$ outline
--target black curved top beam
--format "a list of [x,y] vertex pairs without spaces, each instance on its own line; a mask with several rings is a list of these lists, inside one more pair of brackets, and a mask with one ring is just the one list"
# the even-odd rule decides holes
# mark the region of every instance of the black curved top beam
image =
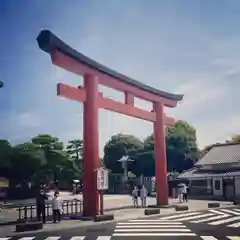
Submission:
[[63,54],[68,56],[90,67],[91,68],[108,75],[128,84],[132,85],[146,91],[162,97],[176,101],[180,101],[183,99],[183,95],[170,93],[159,90],[140,82],[130,78],[113,70],[112,70],[105,66],[89,58],[78,52],[65,43],[53,34],[51,31],[47,30],[42,30],[38,36],[37,39],[38,44],[41,50],[42,50],[50,54],[53,50],[57,50]]

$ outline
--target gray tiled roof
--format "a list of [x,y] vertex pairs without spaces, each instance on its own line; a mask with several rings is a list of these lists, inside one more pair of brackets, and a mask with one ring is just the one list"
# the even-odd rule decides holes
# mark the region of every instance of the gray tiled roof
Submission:
[[223,177],[240,176],[240,171],[234,171],[228,172],[230,171],[222,172],[199,172],[199,170],[197,169],[192,169],[188,171],[187,171],[182,174],[179,175],[178,178],[190,179],[193,178],[203,178],[219,176]]
[[196,163],[195,166],[219,164],[234,163],[240,163],[240,143],[236,143],[232,144],[221,144],[213,146],[213,148]]

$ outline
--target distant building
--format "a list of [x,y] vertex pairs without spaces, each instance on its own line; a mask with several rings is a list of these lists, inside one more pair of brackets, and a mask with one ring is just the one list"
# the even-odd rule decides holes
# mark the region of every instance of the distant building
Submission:
[[214,199],[221,199],[232,200],[236,196],[240,196],[240,143],[227,143],[223,144],[214,144],[211,148],[200,160],[196,162],[195,167],[179,175],[178,178],[183,179],[189,179],[190,194],[197,196],[209,196]]

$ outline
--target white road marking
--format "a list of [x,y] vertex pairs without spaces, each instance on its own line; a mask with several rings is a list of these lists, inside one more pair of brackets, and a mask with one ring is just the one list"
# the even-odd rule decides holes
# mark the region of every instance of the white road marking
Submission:
[[6,238],[8,237],[4,238],[0,238],[0,240],[9,240],[11,238]]
[[233,240],[240,240],[240,237],[238,236],[227,236],[228,239]]
[[213,216],[215,214],[211,213],[207,213],[207,214],[200,215],[196,215],[183,218],[181,218],[181,221],[186,221],[198,218],[199,219],[200,218]]
[[144,225],[142,224],[147,225],[173,225],[173,226],[179,224],[182,224],[178,222],[177,223],[177,224],[175,223],[177,222],[167,223],[151,222],[144,222],[146,223],[140,222],[127,222],[123,223],[124,222],[116,224],[119,225]]
[[235,215],[240,215],[240,212],[233,211],[228,209],[220,209],[224,212],[229,213]]
[[49,237],[48,237],[44,240],[57,240],[61,238],[60,236],[51,236]]
[[115,229],[115,232],[145,232],[143,231],[152,232],[170,232],[168,231],[173,232],[191,232],[191,230],[189,229],[158,229],[160,228],[156,229],[149,229],[145,227],[146,228],[138,229]]
[[[118,228],[147,228],[145,227],[150,228],[157,228],[162,227],[167,228],[186,228],[186,226],[182,225],[119,225],[115,227]],[[172,229],[168,229],[170,230]]]
[[230,215],[229,214],[225,214],[225,215],[216,216],[200,220],[195,221],[191,221],[191,223],[201,223],[205,222],[212,221],[220,219],[229,217]]
[[218,210],[210,209],[208,211],[216,214],[225,215],[225,213]]
[[171,221],[167,221],[159,219],[154,219],[150,220],[149,218],[149,220],[143,219],[137,219],[135,220],[129,220],[129,222],[165,222],[163,223],[168,222],[173,222]]
[[111,238],[111,236],[98,236],[96,240],[110,240]]
[[240,227],[240,222],[239,222],[226,226],[229,227],[234,227],[235,228]]
[[85,236],[75,236],[71,238],[69,239],[71,240],[84,240],[85,238]]
[[23,237],[19,239],[17,240],[32,240],[36,237]]
[[[195,215],[201,213],[199,212],[192,212],[188,213],[182,214],[170,216],[162,218],[160,219],[163,220],[177,219],[179,218],[184,217]],[[178,221],[180,220],[176,220]]]
[[163,220],[149,220],[151,221],[144,219],[146,220],[132,220],[128,221],[128,222],[140,224],[147,224],[145,223],[152,224],[167,224],[171,225],[169,224],[173,225],[182,224],[181,222],[175,222],[174,220],[174,223],[171,219],[171,221]]
[[216,240],[218,239],[212,236],[199,236],[204,240]]
[[196,236],[196,234],[194,233],[149,233],[145,232],[147,233],[115,233],[111,236],[123,237],[125,236],[128,237],[126,236],[133,237],[138,237],[145,236],[143,237],[158,236]]
[[226,223],[235,221],[240,220],[240,216],[236,217],[234,217],[226,219],[213,222],[209,223],[211,225],[218,225]]

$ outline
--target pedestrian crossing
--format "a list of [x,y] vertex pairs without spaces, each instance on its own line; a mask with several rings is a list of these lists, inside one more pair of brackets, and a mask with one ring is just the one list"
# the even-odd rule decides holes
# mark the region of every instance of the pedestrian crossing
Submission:
[[[198,240],[222,240],[222,238],[218,238],[213,236],[201,236],[193,235],[195,236],[190,235],[195,239]],[[174,235],[153,235],[149,234],[147,235],[134,235],[133,237],[152,237],[150,236],[157,237],[161,236],[170,237],[170,240],[172,236],[181,236],[186,237],[186,235],[178,235],[180,234]],[[90,239],[100,240],[113,240],[116,238],[113,236],[98,236],[95,238],[90,237],[92,238]],[[69,238],[66,240],[89,240],[89,238],[86,236],[74,236]],[[40,239],[43,240],[58,240],[65,239],[67,238],[63,238],[60,236],[48,236],[50,237],[42,238]],[[240,236],[225,236],[225,239],[230,240],[239,240],[240,238]],[[16,239],[18,240],[36,240],[39,238],[35,237],[23,237],[21,238]],[[131,237],[133,236],[131,235],[124,235],[122,236],[116,236],[118,240],[119,238],[120,237]],[[0,240],[10,240],[12,239],[7,237],[5,238],[0,238]],[[189,236],[188,234],[187,236]]]
[[145,220],[130,220],[126,222],[118,222],[112,236],[121,237],[139,237],[160,236],[196,236],[196,234],[186,227],[183,223],[179,222],[168,221],[164,220],[164,221],[156,219],[154,220],[147,219]]
[[159,218],[159,220],[166,221],[173,221],[182,222],[186,221],[192,223],[205,223],[214,226],[223,225],[227,227],[237,228],[240,227],[240,209],[236,208],[234,209],[221,209],[215,210],[217,209],[211,209],[204,211],[196,211],[191,212],[191,211],[185,213],[177,214],[176,214],[169,216]]
[[[86,240],[88,239],[87,236],[75,236],[68,238],[68,240]],[[48,236],[50,237],[42,238],[40,239],[42,240],[60,240],[63,238],[60,236]],[[109,236],[98,236],[94,239],[99,240],[109,240],[113,237],[111,235]],[[17,240],[36,240],[40,238],[37,237],[24,237],[20,238],[17,238]],[[14,238],[8,237],[4,238],[0,238],[0,240],[11,240]],[[15,237],[14,239],[16,239]]]

